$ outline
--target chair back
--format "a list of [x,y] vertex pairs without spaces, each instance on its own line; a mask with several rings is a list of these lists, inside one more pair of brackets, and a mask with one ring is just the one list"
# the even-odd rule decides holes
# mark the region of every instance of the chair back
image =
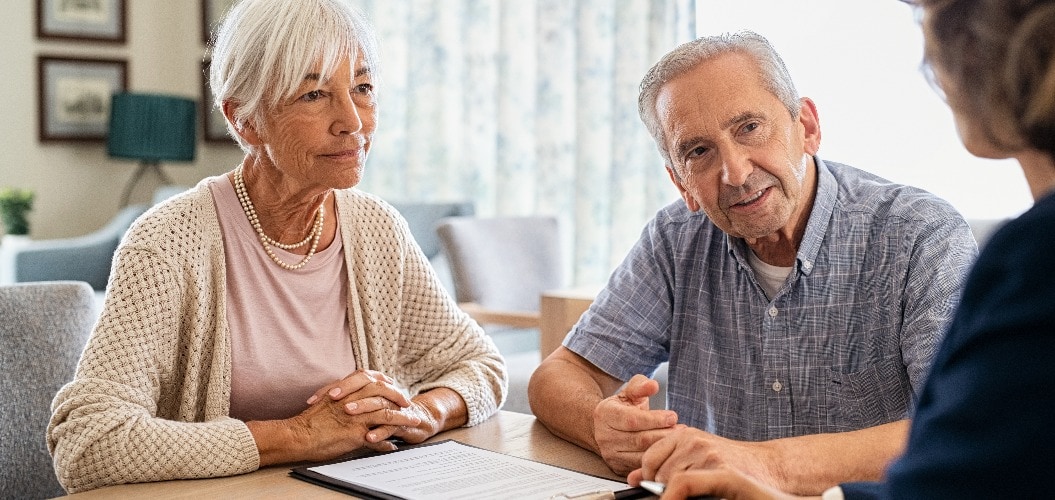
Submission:
[[453,217],[444,219],[437,225],[437,232],[451,269],[456,300],[460,303],[473,303],[489,309],[512,311],[539,311],[541,291],[563,287],[564,281],[557,218],[548,216],[529,216],[525,217]]
[[466,201],[462,202],[392,202],[392,206],[406,219],[411,233],[427,258],[432,260],[441,254],[441,246],[436,233],[437,223],[442,219],[454,216],[474,216],[474,203]]
[[10,257],[13,261],[15,282],[63,281],[84,281],[90,284],[95,290],[102,291],[106,288],[111,268],[113,256],[123,236],[133,222],[150,207],[144,205],[132,205],[122,209],[103,227],[88,234],[76,237],[33,241],[15,250],[14,255]]
[[441,250],[440,245],[436,232],[436,225],[441,219],[452,216],[470,216],[474,214],[474,204],[470,200],[460,202],[397,202],[391,203],[404,218],[413,237],[430,263],[445,290],[452,294],[454,286],[448,262]]
[[968,219],[967,221],[976,240],[979,250],[987,243],[990,236],[994,233],[1004,224],[1010,219]]
[[51,458],[47,450],[45,433],[50,417],[52,400],[61,387],[73,378],[76,366],[96,317],[93,290],[87,283],[75,281],[53,281],[0,286],[0,391],[6,401],[0,407],[0,497],[23,498],[50,498],[66,494],[55,477]]

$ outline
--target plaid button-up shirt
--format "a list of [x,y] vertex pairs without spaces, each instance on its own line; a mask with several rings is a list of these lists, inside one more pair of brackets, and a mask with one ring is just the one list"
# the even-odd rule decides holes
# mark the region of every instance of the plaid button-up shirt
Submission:
[[666,207],[646,226],[639,241],[565,341],[565,346],[622,381],[638,373],[650,374],[663,362],[669,360],[668,407],[679,414],[679,422],[733,439],[763,440],[807,434],[853,430],[907,418],[958,299],[964,277],[978,250],[967,223],[948,203],[920,189],[898,185],[862,171],[816,158],[818,184],[813,209],[791,274],[772,299],[767,298],[749,263],[745,241],[727,236],[701,212],[691,213],[680,200]]

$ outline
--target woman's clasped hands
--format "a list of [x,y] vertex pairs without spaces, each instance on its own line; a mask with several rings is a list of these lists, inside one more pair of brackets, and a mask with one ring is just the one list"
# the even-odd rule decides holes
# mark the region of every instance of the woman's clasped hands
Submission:
[[[409,443],[419,443],[437,433],[437,425],[432,415],[424,405],[407,397],[391,378],[381,372],[369,370],[357,370],[344,378],[320,388],[307,400],[308,408],[299,414],[283,422],[297,443],[291,447],[283,447],[288,451],[292,448],[301,448],[302,452],[295,460],[319,461],[332,459],[360,448],[366,448],[377,451],[391,451],[397,447],[388,439],[397,438]],[[265,446],[261,448],[261,466],[272,461]],[[287,461],[291,456],[278,461]]]

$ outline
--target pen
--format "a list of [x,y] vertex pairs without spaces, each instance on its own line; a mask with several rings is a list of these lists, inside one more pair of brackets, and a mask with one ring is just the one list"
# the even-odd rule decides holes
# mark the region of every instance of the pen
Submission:
[[665,487],[663,483],[651,481],[644,480],[640,482],[640,487],[658,496],[663,494]]
[[566,494],[561,494],[550,497],[551,500],[613,500],[616,498],[613,491],[596,491],[579,494],[570,495]]
[[[642,480],[639,485],[642,488],[658,496],[661,496],[665,490],[665,484],[659,482]],[[691,500],[718,500],[720,497],[710,496],[693,496],[688,498]]]

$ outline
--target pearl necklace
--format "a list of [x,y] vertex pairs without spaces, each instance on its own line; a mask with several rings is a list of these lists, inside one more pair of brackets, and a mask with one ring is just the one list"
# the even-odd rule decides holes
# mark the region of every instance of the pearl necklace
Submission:
[[[273,261],[281,267],[288,270],[296,270],[305,266],[311,259],[316,252],[322,233],[324,218],[324,203],[319,206],[312,229],[303,241],[293,244],[283,244],[265,235],[259,221],[254,207],[248,195],[242,174],[242,167],[240,166],[234,171],[235,190],[243,210],[251,225],[255,230],[266,253]],[[308,252],[298,264],[289,264],[279,259],[270,248],[274,246],[286,250],[290,250],[301,247],[309,243],[310,240],[311,244]]]

